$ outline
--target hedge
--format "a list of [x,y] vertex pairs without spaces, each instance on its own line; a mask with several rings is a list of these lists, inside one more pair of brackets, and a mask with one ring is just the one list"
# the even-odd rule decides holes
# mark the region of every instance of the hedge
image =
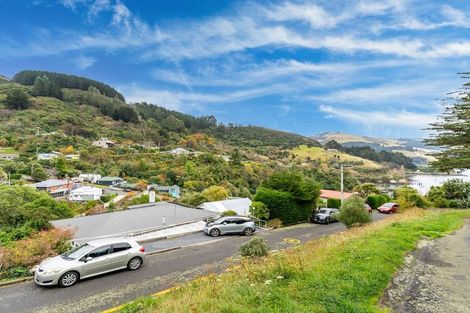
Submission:
[[372,209],[376,209],[388,201],[387,197],[383,195],[371,195],[367,197],[367,201],[366,201]]
[[253,200],[264,203],[268,207],[270,219],[280,219],[284,225],[293,224],[302,221],[307,221],[311,213],[311,210],[308,205],[294,200],[292,195],[288,192],[259,187]]
[[341,206],[341,199],[331,198],[332,199],[327,199],[327,208],[338,208],[338,210]]

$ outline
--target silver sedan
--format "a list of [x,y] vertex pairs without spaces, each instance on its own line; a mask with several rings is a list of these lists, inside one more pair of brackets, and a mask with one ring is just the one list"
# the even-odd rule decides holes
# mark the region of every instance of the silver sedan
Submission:
[[44,261],[36,268],[34,280],[36,284],[44,286],[51,285],[58,285],[62,287],[70,287],[82,279],[114,271],[122,269],[136,270],[140,268],[146,260],[145,249],[134,240],[125,238],[109,238],[97,240],[87,242],[68,252]]

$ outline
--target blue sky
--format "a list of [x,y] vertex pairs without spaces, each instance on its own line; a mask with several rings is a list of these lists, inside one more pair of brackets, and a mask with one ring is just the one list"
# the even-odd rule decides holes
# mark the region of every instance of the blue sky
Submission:
[[0,0],[0,73],[10,77],[22,69],[39,69],[69,73],[88,77],[111,84],[122,92],[130,102],[145,101],[196,115],[214,114],[221,122],[259,125],[309,135],[327,131],[339,131],[383,137],[426,137],[424,129],[442,110],[439,99],[463,83],[456,73],[470,70],[470,1],[395,0],[271,1],[174,0],[170,1],[136,0],[49,0]]

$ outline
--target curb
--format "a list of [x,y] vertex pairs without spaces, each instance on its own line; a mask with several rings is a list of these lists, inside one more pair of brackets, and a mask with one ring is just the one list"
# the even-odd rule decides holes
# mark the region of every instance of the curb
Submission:
[[25,277],[17,279],[10,280],[8,281],[0,282],[0,287],[7,286],[19,283],[28,281],[33,280],[33,277],[31,276],[29,277]]
[[194,233],[203,232],[200,230],[196,230],[198,231],[194,231],[182,234],[170,235],[164,237],[152,238],[141,240],[137,241],[140,243],[145,243],[157,241],[162,240],[170,239],[180,237],[187,235],[194,234]]
[[153,255],[162,253],[171,251],[180,249],[183,247],[179,246],[178,247],[174,247],[166,249],[159,250],[146,253],[147,256],[151,256]]

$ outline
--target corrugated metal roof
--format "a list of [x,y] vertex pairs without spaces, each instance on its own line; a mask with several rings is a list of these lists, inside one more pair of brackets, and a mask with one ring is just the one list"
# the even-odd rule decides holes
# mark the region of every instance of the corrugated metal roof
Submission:
[[221,213],[225,211],[232,210],[236,212],[240,215],[249,215],[249,208],[252,202],[249,198],[237,198],[233,199],[223,200],[220,201],[206,202],[198,206],[203,209],[215,212]]
[[[55,227],[68,228],[75,230],[74,238],[92,238],[122,233],[135,231],[152,228],[163,228],[175,224],[180,224],[188,222],[201,220],[205,218],[215,216],[215,213],[200,209],[191,208],[167,202],[159,202],[155,203],[140,205],[131,207],[132,209],[101,214],[74,218],[50,221]],[[165,224],[163,224],[163,216],[165,216]]]
[[47,188],[55,186],[60,186],[65,185],[69,183],[68,181],[64,180],[50,179],[52,180],[48,180],[44,181],[34,184],[35,187],[43,188]]

